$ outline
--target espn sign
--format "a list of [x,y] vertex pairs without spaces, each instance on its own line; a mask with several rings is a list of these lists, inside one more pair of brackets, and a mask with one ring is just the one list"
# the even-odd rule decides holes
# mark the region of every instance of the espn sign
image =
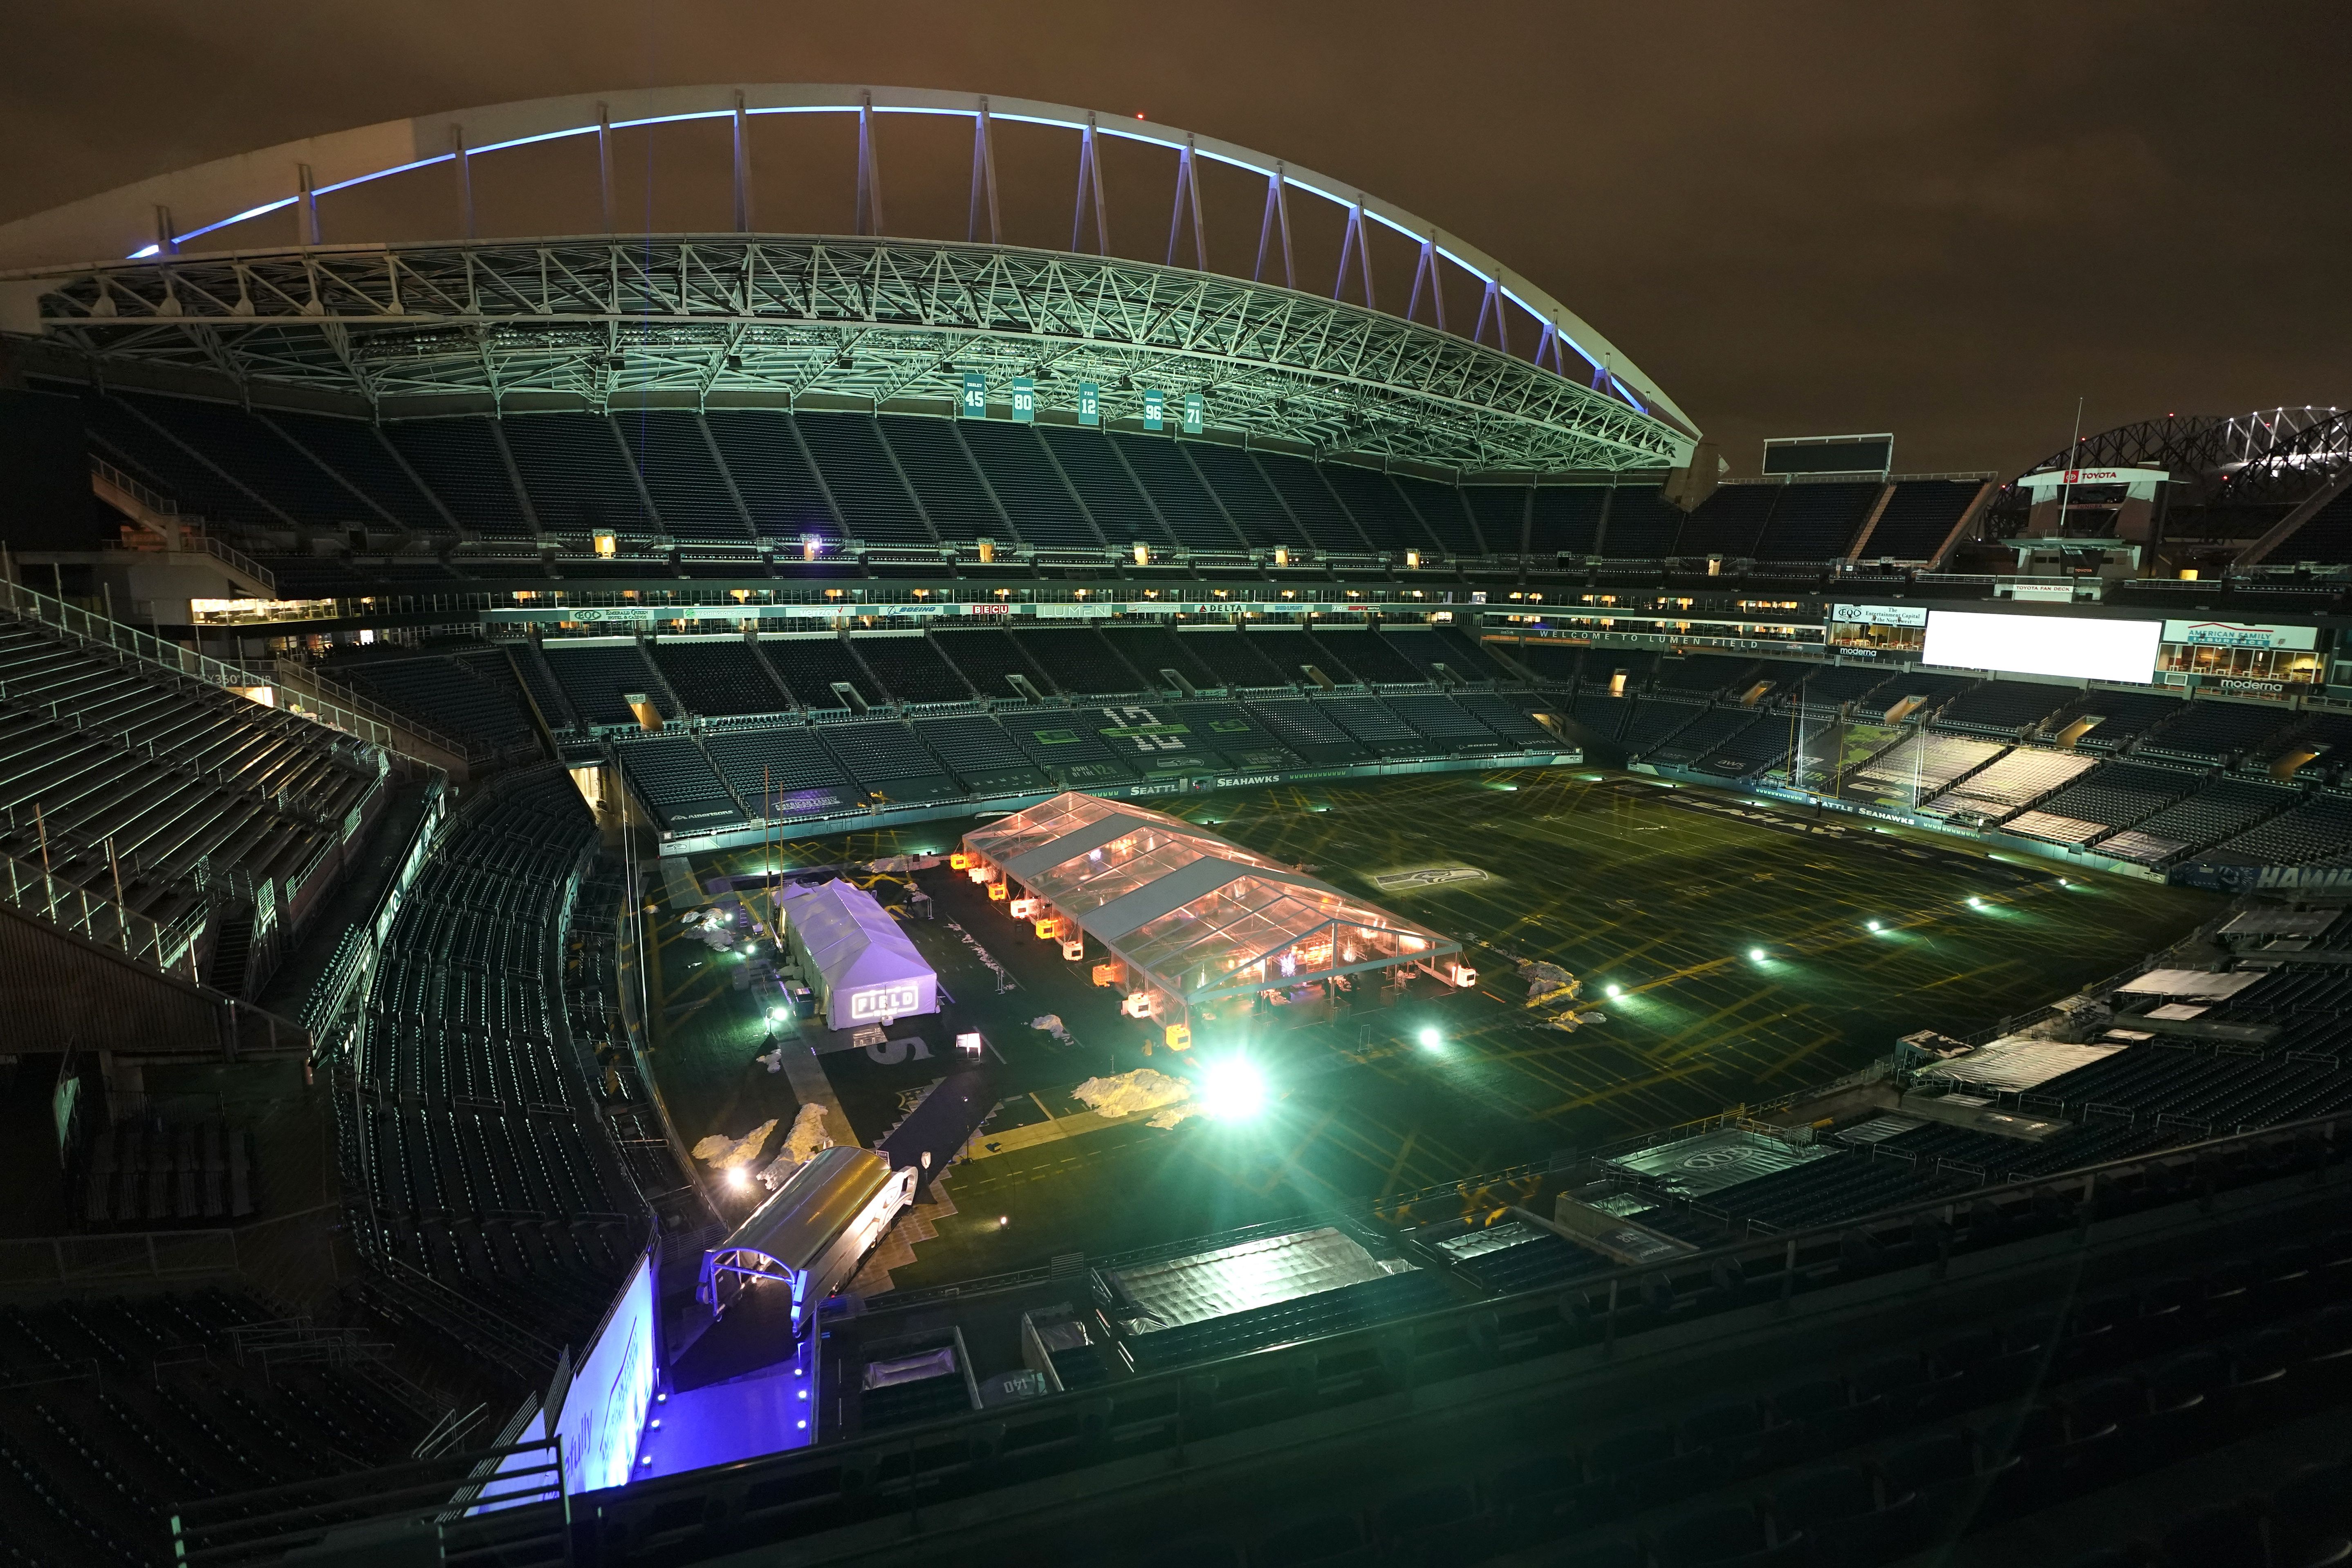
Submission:
[[921,1005],[919,986],[912,982],[898,982],[884,985],[867,987],[852,994],[849,999],[849,1016],[854,1021],[898,1016],[915,1012]]

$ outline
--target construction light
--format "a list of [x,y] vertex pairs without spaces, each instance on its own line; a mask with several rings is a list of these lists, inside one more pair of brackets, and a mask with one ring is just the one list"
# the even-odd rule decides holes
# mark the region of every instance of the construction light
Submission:
[[1751,961],[1760,963],[1767,959],[1767,950],[1759,946],[1751,948],[1748,952],[1748,956]]
[[1622,986],[1612,984],[1606,987],[1606,994],[1609,999],[1615,1000],[1622,998],[1623,994]]
[[743,1168],[740,1166],[729,1169],[727,1179],[730,1186],[739,1190],[748,1187],[751,1181],[750,1173]]
[[1439,1030],[1433,1027],[1421,1029],[1418,1036],[1419,1043],[1424,1049],[1434,1050],[1439,1049],[1443,1043],[1443,1037]]
[[1266,1098],[1265,1081],[1254,1065],[1243,1057],[1230,1057],[1207,1064],[1200,1084],[1199,1098],[1204,1113],[1219,1121],[1236,1121],[1251,1120],[1262,1112]]
[[1880,921],[1874,919],[1867,921],[1867,930],[1874,933],[1878,932],[1883,929]]
[[1967,900],[1968,906],[1972,909],[1981,909],[1983,905],[1981,899],[1971,895]]

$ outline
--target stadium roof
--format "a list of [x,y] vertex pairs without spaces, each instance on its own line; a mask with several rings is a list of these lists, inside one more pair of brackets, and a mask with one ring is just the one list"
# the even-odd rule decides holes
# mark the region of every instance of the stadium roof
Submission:
[[1421,962],[1461,951],[1454,940],[1350,897],[1327,884],[1165,814],[1071,791],[970,833],[964,844],[1149,978],[1155,987],[1185,1005],[1339,974]]
[[[1651,470],[1685,462],[1696,432],[1669,397],[1591,325],[1524,278],[1424,219],[1311,170],[1177,128],[1060,105],[918,89],[773,84],[667,89],[494,105],[338,132],[174,172],[0,226],[0,328],[54,346],[58,374],[149,376],[159,388],[391,416],[462,409],[728,404],[933,411],[954,406],[974,372],[1005,405],[1013,377],[1032,378],[1038,409],[1066,416],[1092,384],[1107,425],[1144,423],[1147,394],[1161,394],[1171,424],[1193,394],[1203,401],[1198,428],[1340,454],[1470,470]],[[731,230],[615,236],[613,135],[681,121],[732,121],[735,198]],[[855,235],[752,226],[749,124],[762,117],[855,116],[859,199]],[[884,226],[876,124],[893,114],[962,118],[974,126],[973,191],[966,236],[910,238]],[[1080,187],[1067,250],[1003,243],[991,126],[997,119],[1072,133],[1079,142]],[[471,166],[484,157],[551,145],[578,163],[584,234],[529,239],[480,237]],[[1096,142],[1111,138],[1156,149],[1170,159],[1177,192],[1164,263],[1111,256]],[[1265,216],[1248,278],[1214,271],[1201,220],[1200,177],[1265,181]],[[449,237],[389,245],[343,193],[407,184],[448,215]],[[1339,226],[1339,275],[1328,290],[1297,267],[1293,206],[1301,229]],[[1412,278],[1375,286],[1371,236],[1418,249]],[[1448,283],[1478,291],[1475,322],[1446,322]]]

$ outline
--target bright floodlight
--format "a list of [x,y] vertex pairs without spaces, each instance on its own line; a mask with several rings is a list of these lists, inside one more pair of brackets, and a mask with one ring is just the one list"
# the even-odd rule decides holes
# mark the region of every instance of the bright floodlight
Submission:
[[1425,1048],[1433,1050],[1438,1048],[1442,1043],[1442,1037],[1440,1031],[1433,1026],[1420,1030],[1418,1037],[1419,1043]]
[[1979,897],[1970,896],[1967,901],[1969,908],[1982,908],[1982,901]]
[[1612,1000],[1619,999],[1622,994],[1622,989],[1619,984],[1612,984],[1606,987],[1606,995]]
[[1265,1085],[1258,1070],[1247,1059],[1234,1057],[1206,1064],[1200,1087],[1200,1097],[1204,1113],[1222,1121],[1245,1121],[1262,1112],[1265,1099]]
[[1881,931],[1882,927],[1880,921],[1873,919],[1867,922],[1867,929],[1874,933]]
[[1754,947],[1749,950],[1748,956],[1751,961],[1762,963],[1767,957],[1766,950],[1760,947]]
[[742,1167],[739,1166],[729,1169],[728,1179],[730,1185],[739,1190],[749,1186],[751,1179],[749,1172]]

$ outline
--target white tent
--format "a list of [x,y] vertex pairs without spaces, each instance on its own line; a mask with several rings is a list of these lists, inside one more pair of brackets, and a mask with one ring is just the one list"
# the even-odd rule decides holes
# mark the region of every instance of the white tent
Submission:
[[870,893],[841,879],[812,887],[784,889],[778,910],[789,946],[802,962],[828,1027],[839,1029],[937,1011],[937,977],[896,921]]

